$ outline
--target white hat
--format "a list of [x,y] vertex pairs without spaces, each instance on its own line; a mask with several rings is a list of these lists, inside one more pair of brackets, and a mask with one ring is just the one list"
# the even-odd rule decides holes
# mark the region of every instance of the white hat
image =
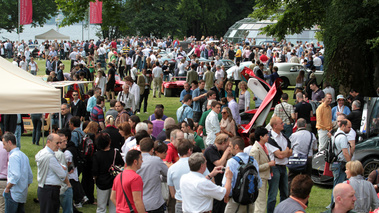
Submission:
[[345,100],[344,96],[341,94],[339,94],[336,99],[338,100],[341,99]]

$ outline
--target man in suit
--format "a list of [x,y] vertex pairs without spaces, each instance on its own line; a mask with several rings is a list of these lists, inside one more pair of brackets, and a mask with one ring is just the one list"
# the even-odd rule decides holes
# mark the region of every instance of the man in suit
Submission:
[[142,74],[138,76],[137,83],[140,88],[140,95],[139,108],[137,114],[141,114],[140,113],[141,106],[143,101],[145,102],[144,105],[144,113],[147,113],[147,103],[150,90],[149,87],[150,85],[148,79],[146,75],[146,69],[143,69],[142,72]]
[[53,57],[52,65],[52,69],[56,74],[60,68],[60,64],[61,64],[63,63],[59,60],[58,56],[54,56],[56,57]]
[[69,128],[69,122],[72,117],[72,114],[70,112],[70,105],[66,103],[65,103],[61,105],[61,129]]
[[21,149],[21,135],[24,131],[24,126],[21,114],[6,114],[4,117],[4,132],[13,132],[16,137],[16,144],[19,149]]

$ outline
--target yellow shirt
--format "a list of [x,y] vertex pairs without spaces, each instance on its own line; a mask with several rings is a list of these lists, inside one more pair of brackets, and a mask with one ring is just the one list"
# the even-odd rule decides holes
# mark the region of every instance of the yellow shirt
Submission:
[[235,57],[241,57],[242,55],[242,51],[239,49],[238,49],[235,55]]
[[319,129],[326,130],[330,131],[332,128],[333,127],[332,122],[332,117],[331,108],[330,106],[325,104],[326,103],[323,103],[317,108],[316,113],[316,128]]

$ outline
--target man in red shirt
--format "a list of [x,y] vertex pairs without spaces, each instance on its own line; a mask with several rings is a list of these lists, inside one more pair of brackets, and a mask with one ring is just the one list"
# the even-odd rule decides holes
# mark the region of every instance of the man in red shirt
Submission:
[[262,52],[264,53],[260,56],[259,60],[264,64],[266,64],[269,59],[266,55],[266,52]]
[[[110,199],[116,207],[116,212],[123,213],[131,212],[130,208],[124,194],[125,193],[135,213],[139,213],[146,212],[145,209],[142,197],[143,195],[143,182],[141,177],[135,172],[140,169],[142,164],[142,156],[140,151],[136,150],[130,150],[127,154],[125,158],[126,163],[126,167],[122,173],[122,176],[119,174],[114,180]],[[121,184],[121,177],[123,182]]]
[[117,49],[117,44],[116,39],[113,39],[111,43],[111,47],[115,49]]
[[166,158],[163,160],[169,168],[172,164],[173,164],[177,162],[179,159],[178,150],[177,152],[178,143],[178,139],[182,139],[184,138],[184,134],[181,130],[177,129],[175,130],[173,130],[170,135],[170,139],[171,143],[168,144],[168,148]]

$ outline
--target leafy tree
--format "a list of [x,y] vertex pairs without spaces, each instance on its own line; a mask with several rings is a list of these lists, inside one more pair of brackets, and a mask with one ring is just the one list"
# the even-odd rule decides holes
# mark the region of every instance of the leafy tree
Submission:
[[376,12],[379,8],[379,2],[375,1],[365,0],[350,1],[346,0],[314,0],[310,1],[304,0],[293,1],[287,0],[257,0],[257,6],[252,16],[259,19],[274,19],[278,22],[264,28],[264,32],[278,38],[284,38],[286,34],[300,33],[304,30],[316,25],[322,29],[321,33],[326,49],[325,55],[326,65],[326,78],[330,81],[341,91],[347,92],[351,88],[355,88],[365,95],[374,95],[375,90],[374,85],[379,85],[378,80],[379,73],[378,70],[378,48],[376,41],[379,41],[379,26],[377,25],[379,17]]
[[[0,3],[0,7],[4,12],[0,13],[0,29],[8,30],[8,33],[18,29],[18,0],[2,0]],[[57,7],[55,2],[50,0],[32,0],[33,12],[33,19],[32,26],[36,27],[37,26],[41,26],[45,24],[50,18],[55,16],[58,12],[57,11]]]

